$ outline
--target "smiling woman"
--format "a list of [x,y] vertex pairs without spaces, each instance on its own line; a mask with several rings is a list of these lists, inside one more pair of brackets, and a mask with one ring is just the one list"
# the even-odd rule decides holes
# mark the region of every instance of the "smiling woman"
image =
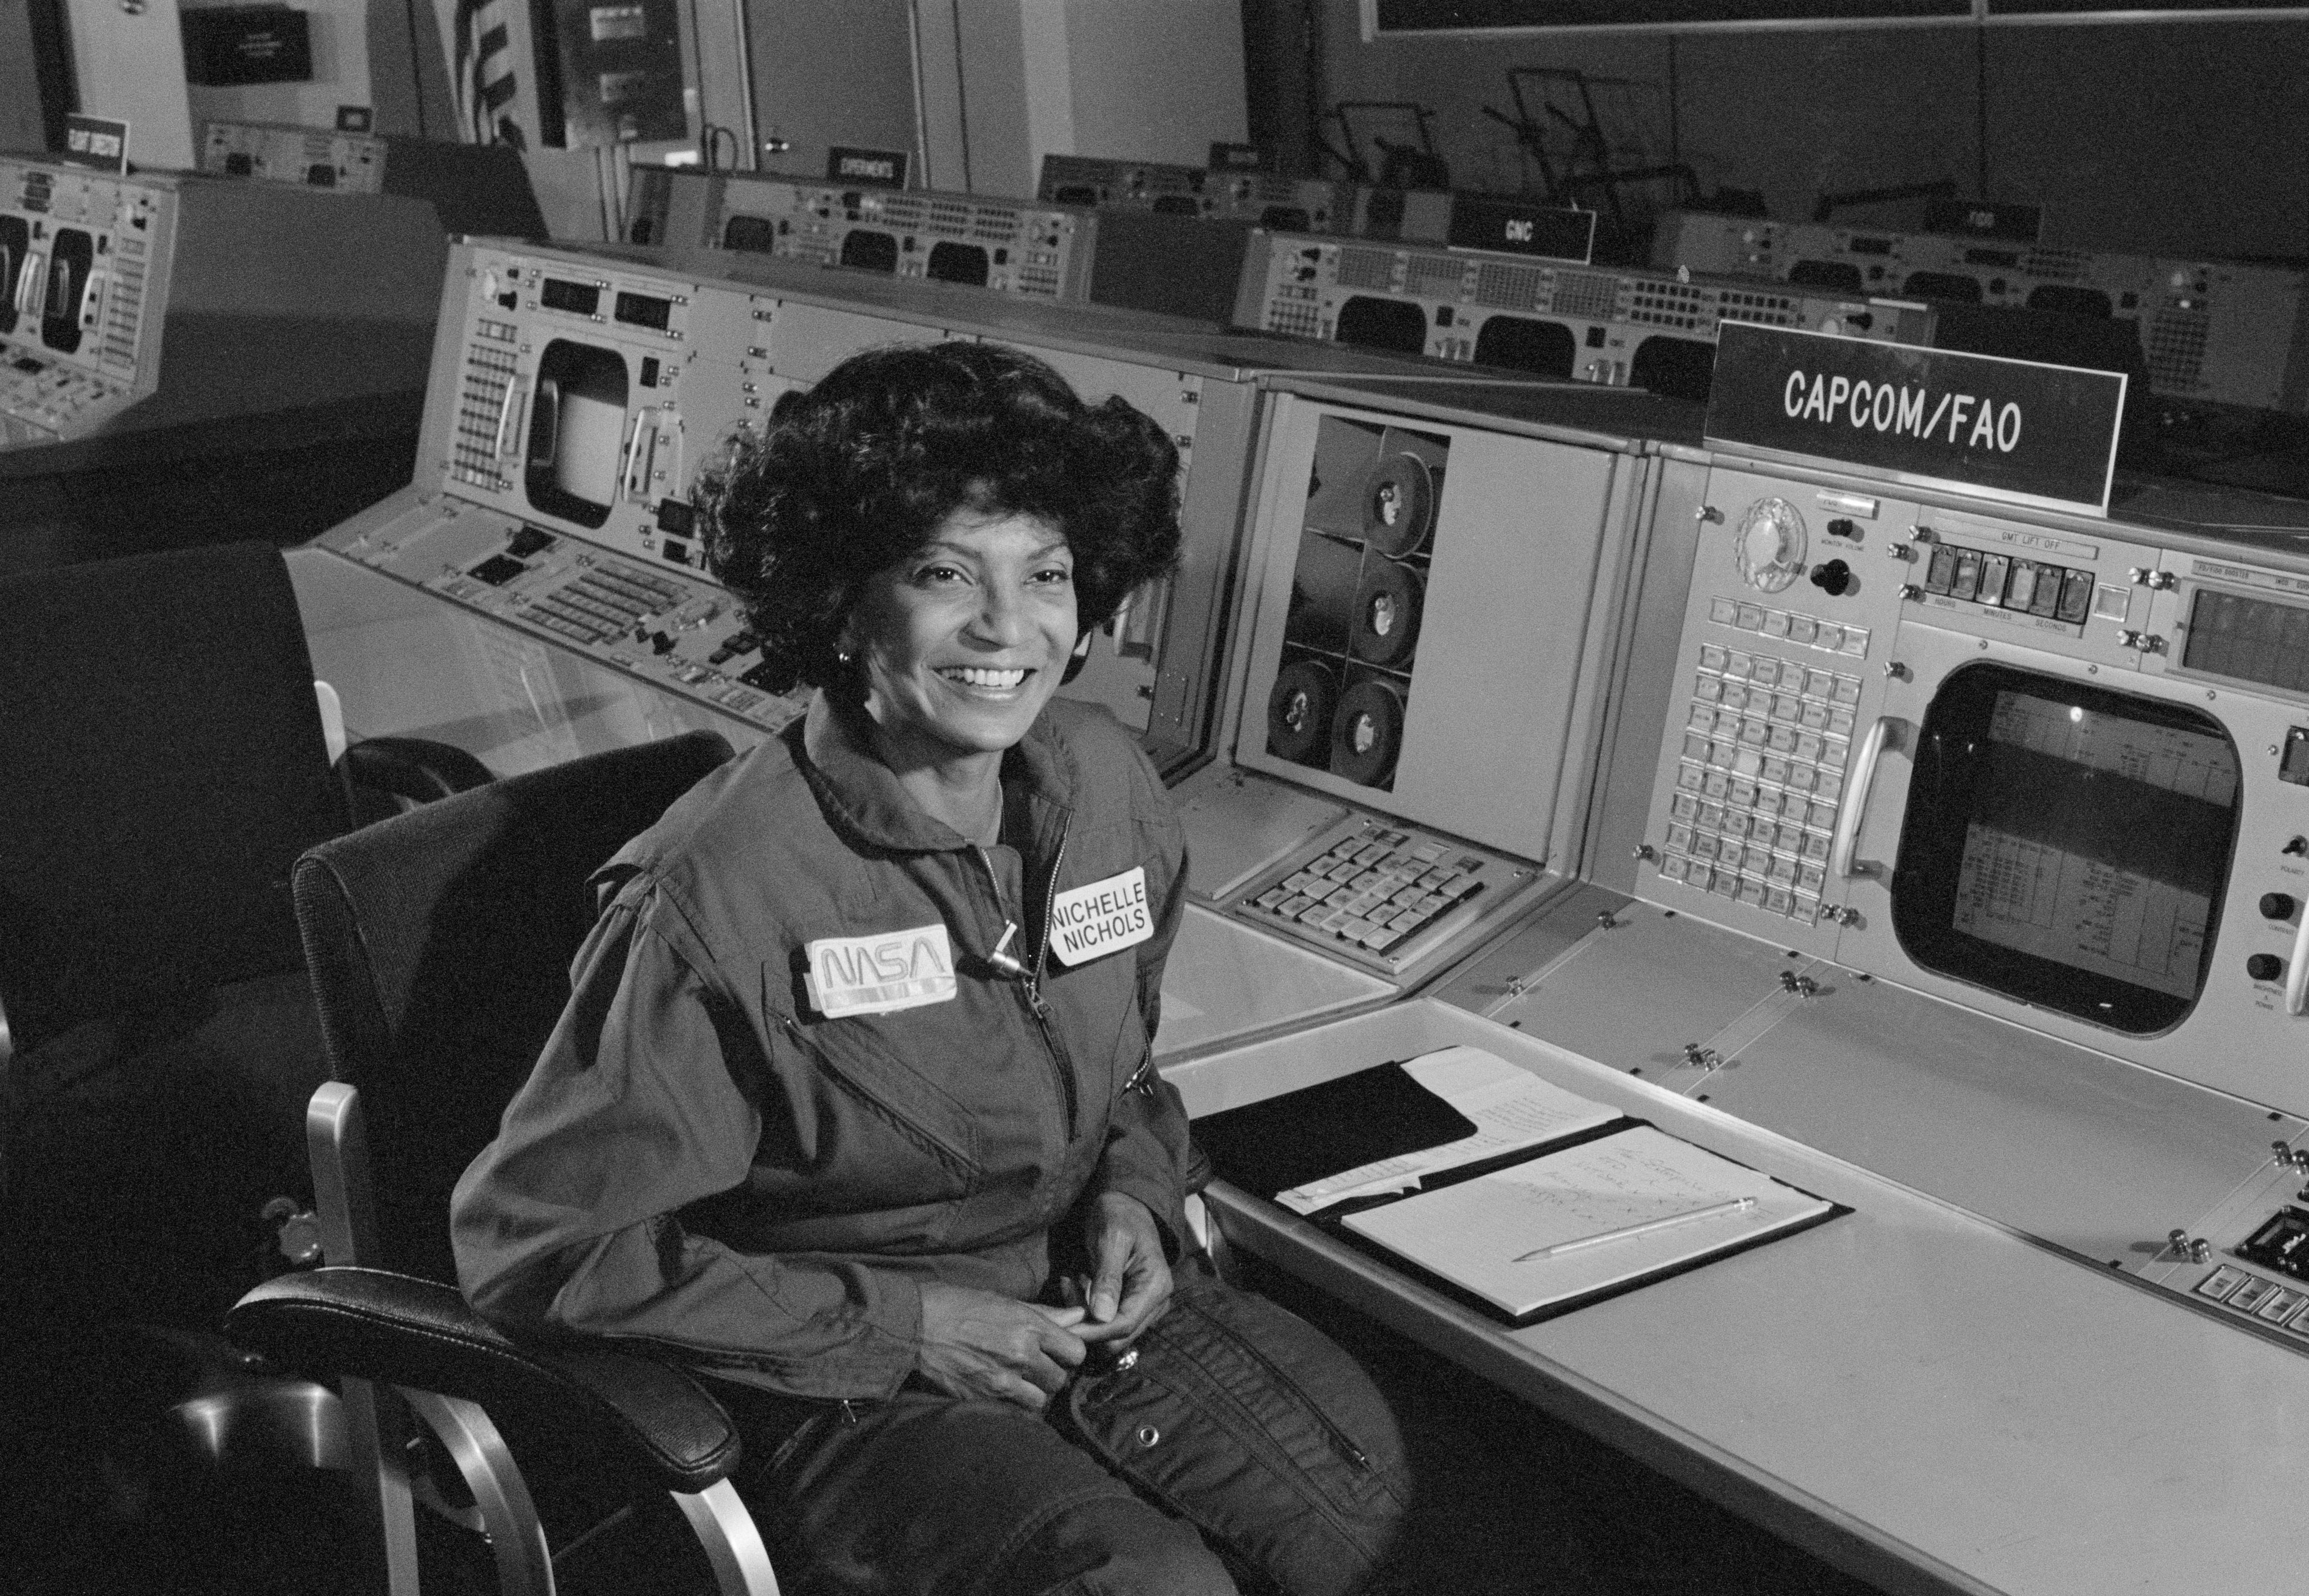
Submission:
[[1180,1098],[1152,1064],[1163,968],[1186,906],[1183,828],[1144,752],[1105,711],[1054,697],[1077,642],[1176,556],[1175,449],[1158,426],[1119,400],[1087,407],[1047,366],[1000,347],[957,342],[855,356],[735,447],[699,499],[713,569],[742,599],[768,662],[817,690],[798,725],[709,776],[596,874],[602,916],[574,969],[575,995],[536,1070],[460,1184],[452,1217],[462,1285],[509,1332],[615,1334],[672,1349],[722,1382],[753,1464],[736,1477],[780,1558],[812,1591],[1101,1591],[1219,1596],[1239,1566],[1293,1596],[1358,1590],[1391,1543],[1409,1491],[1393,1416],[1362,1370],[1304,1323],[1219,1282],[1182,1254],[1189,1130]]

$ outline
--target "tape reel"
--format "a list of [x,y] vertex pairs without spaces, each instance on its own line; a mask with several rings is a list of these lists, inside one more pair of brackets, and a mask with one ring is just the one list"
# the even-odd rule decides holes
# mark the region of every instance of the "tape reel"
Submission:
[[1416,644],[1423,600],[1423,583],[1418,570],[1387,559],[1368,559],[1353,609],[1351,651],[1356,658],[1381,666],[1405,665]]
[[1279,672],[1269,697],[1267,718],[1269,752],[1298,765],[1321,766],[1329,742],[1337,688],[1332,673],[1318,663],[1301,661],[1287,664]]
[[1362,499],[1364,539],[1374,551],[1394,558],[1414,553],[1425,543],[1434,517],[1435,490],[1431,471],[1420,456],[1405,450],[1382,458],[1365,480]]
[[1390,780],[1400,749],[1405,711],[1402,692],[1391,683],[1368,678],[1348,688],[1341,698],[1330,728],[1330,768],[1335,774],[1360,786],[1383,786]]

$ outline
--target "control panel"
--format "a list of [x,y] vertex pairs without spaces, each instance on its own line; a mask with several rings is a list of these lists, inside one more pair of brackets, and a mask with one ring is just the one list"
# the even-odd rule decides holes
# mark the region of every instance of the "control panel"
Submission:
[[1362,345],[1619,386],[1635,386],[1679,398],[1704,399],[1713,365],[1716,328],[1727,320],[1798,327],[1888,342],[1928,342],[1930,316],[1919,306],[1787,288],[1761,288],[1753,282],[1538,264],[1519,256],[1437,248],[1388,247],[1316,237],[1255,233],[1234,308],[1235,325],[1289,336]]
[[82,436],[123,411],[157,386],[157,374],[142,358],[148,344],[147,317],[156,274],[167,271],[176,218],[175,194],[164,186],[75,169],[0,159],[0,283],[5,286],[0,328],[0,435],[13,447]]
[[454,250],[414,481],[408,490],[324,535],[333,551],[724,713],[774,728],[799,704],[770,675],[736,605],[706,570],[694,503],[696,477],[740,431],[763,425],[779,395],[808,386],[857,349],[896,341],[989,336],[1039,354],[1092,402],[1119,395],[1163,427],[1180,448],[1184,559],[1177,574],[1137,594],[1098,632],[1067,694],[1106,706],[1163,760],[1198,754],[1206,740],[1223,620],[1259,412],[1258,369],[1222,360],[1224,336],[1195,341],[1172,329],[1134,348],[1105,313],[780,268],[723,280],[696,265],[739,258],[703,250],[679,269],[662,252],[624,247],[596,252],[471,242]]
[[1086,215],[1078,210],[962,194],[852,187],[767,174],[711,174],[681,169],[636,169],[628,204],[628,240],[644,244],[699,245],[760,253],[817,265],[837,265],[893,277],[967,284],[1033,299],[1077,302],[1088,299],[1088,250],[1079,242]]
[[303,191],[233,184],[179,174],[113,176],[68,165],[0,156],[0,445],[17,451],[121,430],[419,390],[437,307],[445,240],[433,212],[418,201],[377,195],[343,205]]
[[[1220,872],[1215,904],[1237,922],[1317,948],[1337,960],[1400,980],[1432,965],[1556,882],[1545,871],[1582,820],[1591,751],[1583,719],[1594,691],[1593,610],[1630,533],[1639,455],[1551,435],[1513,389],[1363,399],[1345,385],[1280,394],[1272,403],[1250,533],[1230,776],[1193,800],[1245,837],[1272,837],[1276,846],[1249,859],[1232,839],[1206,851],[1242,866]],[[1284,814],[1316,820],[1304,832],[1285,834]]]
[[1181,165],[1126,161],[1059,153],[1043,155],[1037,197],[1054,204],[1092,208],[1133,208],[1183,215],[1253,221],[1276,231],[1327,233],[1343,230],[1355,216],[1353,185],[1323,179],[1289,178],[1268,173],[1217,171]]
[[1658,905],[2216,1089],[2298,1114],[2309,1108],[2299,1051],[2309,1032],[2309,568],[2295,559],[2169,528],[1916,499],[1718,464],[1709,473],[1671,699],[1637,872],[1639,895]]
[[383,193],[387,156],[385,142],[380,135],[272,125],[216,121],[204,125],[199,170],[216,175],[290,182],[359,193]]
[[547,230],[518,152],[507,144],[484,145],[262,123],[213,119],[203,126],[198,169],[209,175],[297,185],[342,193],[405,195],[431,204],[447,233],[542,239]]
[[1692,213],[1667,213],[1655,233],[1654,264],[1663,269],[1777,280],[1813,291],[1936,299],[2120,317],[2138,322],[2152,392],[2173,398],[2309,414],[2309,317],[2304,317],[2304,272],[2246,264],[2088,251],[1956,236],[1771,221]]

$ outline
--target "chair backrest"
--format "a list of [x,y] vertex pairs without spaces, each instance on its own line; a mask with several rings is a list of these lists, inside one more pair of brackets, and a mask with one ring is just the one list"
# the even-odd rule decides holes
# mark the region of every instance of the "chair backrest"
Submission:
[[505,1104],[526,1078],[568,998],[568,965],[596,916],[589,875],[732,751],[718,734],[696,732],[500,780],[392,818],[313,848],[295,867],[295,904],[333,1077],[358,1089],[367,1125],[381,1255],[363,1262],[452,1281],[445,1214],[449,1193],[467,1163],[494,1136]]
[[288,879],[298,854],[348,825],[343,794],[332,777],[299,613],[281,552],[265,543],[238,543],[55,568],[0,577],[0,1002],[19,1052],[92,1019],[137,1011],[232,981],[296,969],[300,956]]

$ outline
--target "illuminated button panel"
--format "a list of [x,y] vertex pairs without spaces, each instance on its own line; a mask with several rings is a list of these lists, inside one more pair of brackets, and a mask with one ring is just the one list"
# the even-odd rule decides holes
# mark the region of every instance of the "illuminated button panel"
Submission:
[[2309,1289],[2280,1283],[2227,1262],[2211,1269],[2192,1288],[2195,1294],[2242,1316],[2309,1340]]
[[1666,881],[1735,901],[1764,913],[1809,922],[1819,919],[1832,838],[1845,792],[1863,683],[1855,668],[1869,649],[1869,632],[1805,614],[1719,598],[1711,603],[1710,620],[1734,636],[1702,642],[1692,667],[1659,878]]
[[1374,820],[1327,844],[1320,841],[1254,882],[1238,901],[1238,911],[1253,922],[1382,968],[1397,968],[1473,921],[1479,898],[1490,906],[1531,878],[1504,860],[1448,839]]
[[2092,612],[2095,581],[2092,570],[1943,542],[1932,543],[1921,585],[1925,594],[2081,628]]

